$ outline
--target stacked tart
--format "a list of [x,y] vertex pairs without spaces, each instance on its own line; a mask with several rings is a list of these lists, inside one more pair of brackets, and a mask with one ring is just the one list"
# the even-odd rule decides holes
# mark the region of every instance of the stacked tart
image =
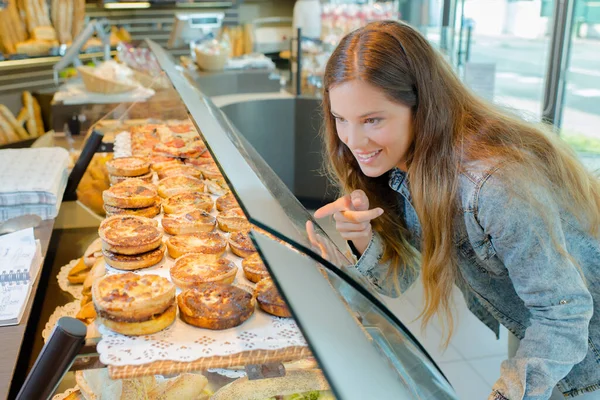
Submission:
[[103,193],[104,206],[107,216],[124,215],[133,215],[151,218],[159,214],[161,209],[161,202],[154,185],[150,184],[138,179],[129,179],[114,185]]
[[176,290],[174,285],[165,278],[155,275],[139,275],[132,273],[109,275],[95,282],[92,288],[92,298],[96,311],[98,321],[115,332],[127,335],[145,335],[158,332],[170,326],[176,318],[177,308],[175,301]]
[[164,258],[165,247],[162,241],[162,234],[158,229],[156,221],[148,218],[131,215],[118,215],[104,219],[99,228],[99,233],[102,240],[102,251],[106,263],[112,267],[123,270],[135,270],[152,266],[160,262]]
[[121,158],[116,158],[107,162],[106,167],[109,174],[109,179],[111,184],[116,184],[132,178],[139,179],[148,183],[152,183],[152,173],[150,169],[150,164],[145,159],[136,157],[123,157]]

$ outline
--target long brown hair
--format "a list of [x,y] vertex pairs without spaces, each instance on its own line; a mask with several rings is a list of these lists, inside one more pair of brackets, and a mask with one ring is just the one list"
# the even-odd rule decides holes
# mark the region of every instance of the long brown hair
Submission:
[[[458,198],[458,179],[464,163],[477,160],[503,160],[502,178],[508,180],[513,188],[517,185],[519,194],[534,204],[536,198],[527,194],[528,182],[550,186],[559,204],[576,216],[593,235],[597,237],[600,224],[600,182],[582,166],[574,152],[555,135],[542,127],[522,120],[477,97],[463,85],[449,65],[416,30],[402,23],[388,21],[372,23],[347,35],[332,54],[325,70],[323,108],[325,123],[324,137],[329,171],[343,193],[359,189],[365,191],[373,207],[385,209],[383,216],[373,221],[373,229],[382,237],[384,244],[384,260],[391,260],[387,281],[398,288],[398,277],[404,273],[414,273],[413,265],[419,261],[426,302],[422,313],[424,325],[435,315],[446,317],[447,343],[452,334],[453,324],[450,299],[453,285],[459,275],[454,245],[454,219],[460,209]],[[414,140],[407,157],[408,175],[413,203],[422,228],[421,260],[407,240],[408,234],[396,205],[396,197],[388,185],[388,177],[369,178],[362,173],[353,155],[337,136],[335,120],[331,113],[329,91],[333,86],[358,78],[383,91],[389,99],[411,108]]]

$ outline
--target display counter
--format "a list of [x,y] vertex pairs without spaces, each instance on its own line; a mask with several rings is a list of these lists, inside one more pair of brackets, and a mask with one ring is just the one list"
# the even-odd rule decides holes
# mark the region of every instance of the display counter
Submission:
[[[333,244],[285,183],[252,145],[253,137],[241,135],[236,127],[245,120],[235,121],[217,107],[210,98],[192,86],[161,47],[150,40],[149,44],[173,86],[171,106],[177,110],[156,108],[156,115],[150,120],[129,121],[132,107],[123,107],[106,116],[103,121],[115,121],[115,151],[121,156],[134,155],[152,163],[151,178],[162,196],[162,211],[151,220],[139,220],[147,227],[138,232],[158,233],[169,248],[159,264],[139,266],[129,275],[110,259],[122,249],[106,236],[106,230],[100,229],[105,259],[97,258],[85,277],[94,298],[86,298],[81,284],[64,280],[80,263],[84,249],[98,234],[95,229],[59,231],[53,241],[55,257],[45,267],[48,281],[33,350],[24,364],[31,366],[37,361],[30,374],[45,370],[42,380],[31,381],[22,389],[30,393],[46,393],[62,380],[56,395],[73,383],[74,370],[77,382],[85,385],[75,390],[104,390],[114,384],[107,378],[122,379],[122,387],[149,379],[160,389],[164,379],[202,380],[203,398],[253,398],[259,393],[265,398],[313,391],[313,398],[363,399],[367,398],[456,399],[455,394],[439,368],[414,337],[368,288],[368,284],[351,266],[352,260]],[[187,195],[196,198],[193,208],[184,210],[182,219],[191,220],[198,206],[220,222],[211,234],[215,241],[226,240],[229,244],[222,257],[236,266],[237,274],[227,290],[241,291],[243,299],[251,295],[250,317],[224,330],[208,329],[190,325],[187,308],[177,301],[175,322],[161,330],[135,337],[106,322],[110,315],[99,298],[115,301],[137,285],[126,284],[118,296],[98,297],[99,290],[114,281],[159,277],[174,282],[173,269],[181,259],[181,242],[191,246],[206,235],[198,233],[186,234],[171,231],[164,221],[181,211]],[[45,338],[49,343],[41,354],[59,354],[63,346],[52,326],[60,317],[76,315],[87,324],[87,340],[72,364],[64,359],[37,358]],[[243,266],[249,254],[266,267],[262,275],[273,280],[278,308],[268,308],[260,292],[266,279],[256,284]],[[306,230],[306,222],[312,222],[318,240],[326,241],[332,253],[320,253]],[[248,253],[233,252],[245,234],[253,241]],[[90,302],[101,317],[83,317],[77,312]],[[241,208],[235,213],[238,225],[227,225],[225,217],[232,218],[224,210],[237,205]],[[125,185],[137,185],[136,196],[153,189],[138,181],[124,180]],[[181,196],[171,193],[172,181],[187,181]],[[119,224],[132,218],[118,216],[129,207],[124,204],[118,214],[105,222]],[[169,176],[161,162],[173,163],[182,175]],[[194,288],[200,296],[208,296],[209,286],[197,283]],[[112,198],[107,194],[104,207],[116,214]],[[284,151],[291,144],[282,141],[271,145]],[[264,107],[276,114],[278,105],[266,103]],[[189,122],[181,117],[176,122],[168,115],[189,115]],[[189,290],[177,283],[179,297]],[[291,138],[285,126],[279,125],[284,137]],[[93,386],[94,378],[105,384]],[[58,302],[71,301],[57,308]],[[140,169],[136,176],[146,173]]]

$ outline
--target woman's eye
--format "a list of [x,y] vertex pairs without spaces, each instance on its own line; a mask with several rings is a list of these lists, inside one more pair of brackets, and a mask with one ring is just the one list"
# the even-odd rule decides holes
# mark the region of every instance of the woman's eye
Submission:
[[341,123],[345,122],[345,119],[341,117],[334,117],[336,121],[336,122]]
[[376,124],[381,121],[380,120],[379,118],[368,118],[364,120],[365,124]]

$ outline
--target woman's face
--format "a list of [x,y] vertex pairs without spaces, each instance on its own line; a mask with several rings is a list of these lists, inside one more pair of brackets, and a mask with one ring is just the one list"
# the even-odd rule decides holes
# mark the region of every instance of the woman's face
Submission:
[[338,137],[350,150],[358,162],[363,173],[370,177],[378,177],[396,167],[406,171],[406,155],[413,141],[412,122],[412,112],[410,108],[401,104],[390,101],[381,90],[369,84],[359,80],[353,80],[330,88],[329,93],[330,97],[331,113],[335,119]]

